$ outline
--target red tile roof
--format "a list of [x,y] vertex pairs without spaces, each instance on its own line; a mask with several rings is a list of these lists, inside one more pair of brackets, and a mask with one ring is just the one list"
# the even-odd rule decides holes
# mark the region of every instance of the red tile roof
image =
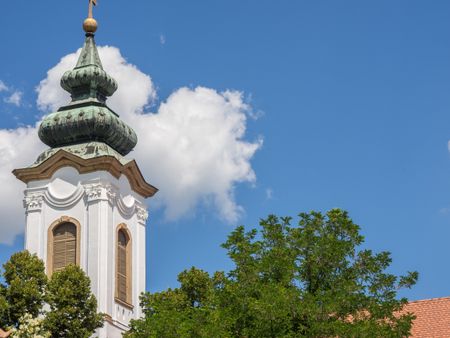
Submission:
[[445,297],[443,298],[438,298],[409,302],[404,308],[402,312],[411,312],[417,317],[413,322],[411,337],[418,338],[450,338],[450,297]]

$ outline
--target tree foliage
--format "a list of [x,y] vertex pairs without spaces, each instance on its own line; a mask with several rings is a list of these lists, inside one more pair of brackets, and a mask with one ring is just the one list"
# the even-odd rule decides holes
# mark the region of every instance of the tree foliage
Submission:
[[39,334],[46,337],[71,338],[90,337],[95,330],[103,325],[102,315],[97,313],[97,302],[90,289],[90,280],[78,266],[69,266],[62,270],[54,273],[50,279],[46,277],[44,263],[35,255],[31,255],[27,250],[14,254],[3,266],[4,270],[2,274],[4,279],[4,284],[0,284],[0,323],[5,328],[13,328],[13,335],[20,336],[27,334],[31,336]]
[[62,270],[54,273],[48,285],[48,303],[50,307],[50,311],[46,314],[46,318],[43,325],[58,338],[89,338],[96,329],[103,326],[103,315],[97,313],[97,302],[95,297],[91,292],[90,285],[90,281],[81,268],[73,265],[70,265]]
[[242,226],[235,229],[223,245],[236,266],[227,275],[219,271],[212,276],[195,268],[182,272],[179,276],[180,287],[162,292],[142,295],[141,302],[145,317],[132,322],[128,337],[321,337],[408,337],[413,318],[412,314],[401,314],[401,310],[408,300],[397,298],[397,291],[401,288],[409,288],[416,283],[418,275],[415,271],[399,277],[386,272],[392,261],[389,252],[375,253],[367,249],[361,249],[364,239],[360,232],[360,227],[353,222],[345,211],[334,209],[325,214],[314,212],[300,214],[297,226],[293,226],[291,217],[280,218],[272,215],[260,221],[261,230],[246,231]]
[[9,260],[4,265],[3,277],[5,281],[6,285],[0,285],[0,322],[5,323],[10,326],[18,326],[20,320],[25,314],[29,314],[33,317],[37,317],[41,311],[45,300],[47,281],[44,264],[37,256],[31,254],[27,251],[23,251],[12,255]]

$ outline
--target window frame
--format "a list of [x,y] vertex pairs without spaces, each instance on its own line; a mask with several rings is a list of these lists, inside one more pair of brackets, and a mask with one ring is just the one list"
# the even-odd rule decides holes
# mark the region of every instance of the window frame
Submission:
[[50,278],[53,272],[53,256],[54,240],[54,236],[53,232],[55,228],[64,223],[69,223],[73,224],[76,228],[76,256],[75,254],[76,260],[76,265],[79,266],[80,264],[80,253],[81,231],[81,226],[80,222],[76,219],[68,216],[62,216],[51,224],[48,229],[47,238],[47,274]]
[[[132,301],[132,238],[131,233],[125,223],[122,223],[117,226],[115,233],[115,268],[114,277],[115,301],[119,304],[127,308],[131,309],[133,308]],[[125,252],[126,254],[126,300],[119,298],[118,286],[119,262],[119,234],[121,231],[124,233],[127,239],[127,243]]]

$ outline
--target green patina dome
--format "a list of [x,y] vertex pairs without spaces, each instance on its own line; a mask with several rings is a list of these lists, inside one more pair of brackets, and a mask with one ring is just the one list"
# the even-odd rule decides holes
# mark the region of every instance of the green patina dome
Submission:
[[53,148],[61,147],[88,142],[102,142],[108,145],[120,154],[124,156],[130,152],[137,143],[137,137],[133,129],[124,123],[106,104],[106,98],[112,95],[117,89],[117,82],[104,71],[98,53],[92,33],[86,33],[86,40],[77,64],[74,69],[65,73],[61,80],[61,87],[71,94],[72,101],[67,105],[62,107],[56,112],[50,114],[44,118],[39,128],[39,136],[42,142]]

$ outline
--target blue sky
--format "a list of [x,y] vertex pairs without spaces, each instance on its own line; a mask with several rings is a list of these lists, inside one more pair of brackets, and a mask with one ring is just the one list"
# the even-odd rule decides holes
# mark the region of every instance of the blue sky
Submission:
[[[368,248],[391,251],[394,259],[392,271],[418,270],[421,275],[417,287],[403,294],[412,299],[449,296],[450,270],[446,268],[450,253],[450,155],[448,149],[450,133],[450,3],[446,1],[305,1],[156,1],[138,0],[133,2],[100,1],[94,13],[100,24],[96,39],[98,44],[118,47],[127,61],[151,76],[158,98],[149,109],[155,109],[179,88],[203,86],[219,91],[234,90],[242,92],[257,119],[248,117],[244,139],[250,143],[262,137],[263,144],[249,161],[256,176],[256,181],[233,182],[234,201],[245,209],[238,221],[228,222],[218,216],[218,210],[206,202],[197,204],[188,215],[169,221],[164,215],[164,208],[152,209],[147,230],[147,289],[153,291],[175,286],[177,273],[193,265],[211,271],[231,268],[231,264],[220,245],[235,225],[255,226],[260,218],[272,213],[293,216],[302,211],[325,210],[335,207],[345,208],[362,228]],[[1,130],[35,123],[43,113],[36,106],[37,95],[35,88],[63,56],[75,52],[83,43],[83,34],[80,27],[87,11],[83,1],[58,2],[57,1],[3,2],[1,11],[0,36],[3,52],[0,57],[0,78],[10,90],[0,92]],[[13,245],[0,244],[0,262],[4,262],[12,252],[22,249],[23,238],[19,236]],[[6,102],[8,97],[18,91],[23,94],[19,106]],[[144,173],[152,184],[152,174]]]

